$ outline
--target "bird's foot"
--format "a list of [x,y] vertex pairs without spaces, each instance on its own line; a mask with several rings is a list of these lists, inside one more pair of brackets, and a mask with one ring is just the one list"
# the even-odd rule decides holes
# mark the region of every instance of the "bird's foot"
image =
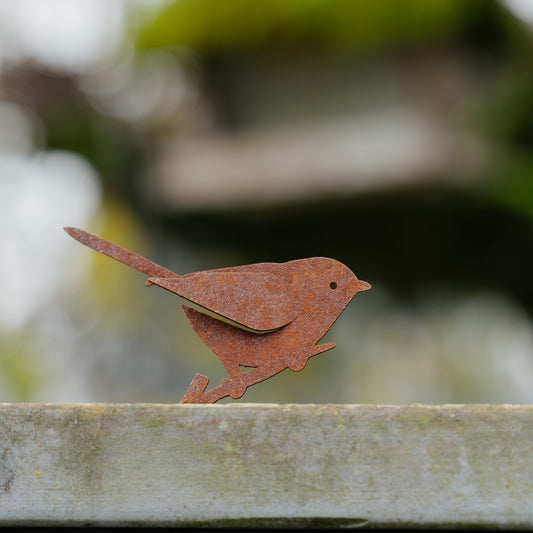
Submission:
[[237,378],[229,379],[226,378],[222,380],[221,385],[224,389],[228,389],[230,390],[229,394],[233,399],[237,399],[243,396],[246,391],[247,387],[245,383]]

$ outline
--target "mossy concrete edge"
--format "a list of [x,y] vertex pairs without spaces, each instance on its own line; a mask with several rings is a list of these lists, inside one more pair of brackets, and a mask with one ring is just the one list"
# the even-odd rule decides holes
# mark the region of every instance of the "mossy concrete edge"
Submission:
[[219,405],[118,404],[0,404],[0,525],[77,525],[184,526],[307,527],[434,527],[529,528],[533,526],[533,405],[419,405],[251,404],[236,403]]

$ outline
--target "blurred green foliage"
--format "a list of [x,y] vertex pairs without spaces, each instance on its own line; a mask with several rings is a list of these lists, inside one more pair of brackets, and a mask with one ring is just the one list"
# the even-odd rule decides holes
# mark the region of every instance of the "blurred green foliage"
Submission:
[[[495,2],[491,0],[406,0],[400,2],[370,2],[363,0],[259,0],[251,3],[245,0],[177,0],[164,7],[150,24],[141,31],[136,44],[141,49],[182,46],[205,52],[243,54],[267,46],[275,50],[285,50],[294,46],[317,45],[334,51],[367,52],[386,47],[397,47],[422,42],[427,45],[441,40],[450,41],[470,35],[475,31],[478,39],[488,29],[493,39],[496,32],[505,32],[512,18]],[[480,12],[484,13],[486,26],[477,25]]]
[[9,333],[0,331],[0,374],[2,382],[1,386],[6,396],[0,400],[5,402],[7,398],[14,398],[20,402],[35,401],[35,391],[39,389],[42,382],[46,382],[49,378],[48,369],[41,359],[38,347],[24,334]]
[[492,202],[526,217],[533,222],[533,57],[529,52],[532,43],[530,39],[521,51],[510,59],[501,69],[498,81],[482,96],[474,122],[478,130],[500,150],[500,156],[495,160],[495,164],[488,177],[481,185],[480,193],[487,196]]

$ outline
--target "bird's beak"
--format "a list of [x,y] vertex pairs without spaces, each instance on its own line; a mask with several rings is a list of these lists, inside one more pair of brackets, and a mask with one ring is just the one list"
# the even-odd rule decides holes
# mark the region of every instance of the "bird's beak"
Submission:
[[356,280],[356,288],[357,292],[363,292],[368,290],[371,289],[371,285],[367,282],[360,280]]

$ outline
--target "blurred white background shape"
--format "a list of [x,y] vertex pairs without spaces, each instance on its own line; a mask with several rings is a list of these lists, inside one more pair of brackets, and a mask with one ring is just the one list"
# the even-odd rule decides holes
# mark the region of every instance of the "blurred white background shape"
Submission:
[[20,60],[26,58],[32,59],[50,68],[60,70],[81,71],[94,65],[109,53],[109,50],[118,48],[122,42],[124,27],[124,4],[122,0],[49,0],[43,1],[19,0],[15,2],[0,2],[0,60]]
[[53,299],[60,287],[72,281],[74,275],[72,258],[74,253],[71,240],[61,229],[67,225],[86,227],[100,205],[100,190],[94,169],[79,156],[68,152],[52,151],[36,153],[28,157],[15,154],[0,155],[0,240],[2,247],[0,266],[0,328],[20,329],[39,312],[46,312],[47,303]]

